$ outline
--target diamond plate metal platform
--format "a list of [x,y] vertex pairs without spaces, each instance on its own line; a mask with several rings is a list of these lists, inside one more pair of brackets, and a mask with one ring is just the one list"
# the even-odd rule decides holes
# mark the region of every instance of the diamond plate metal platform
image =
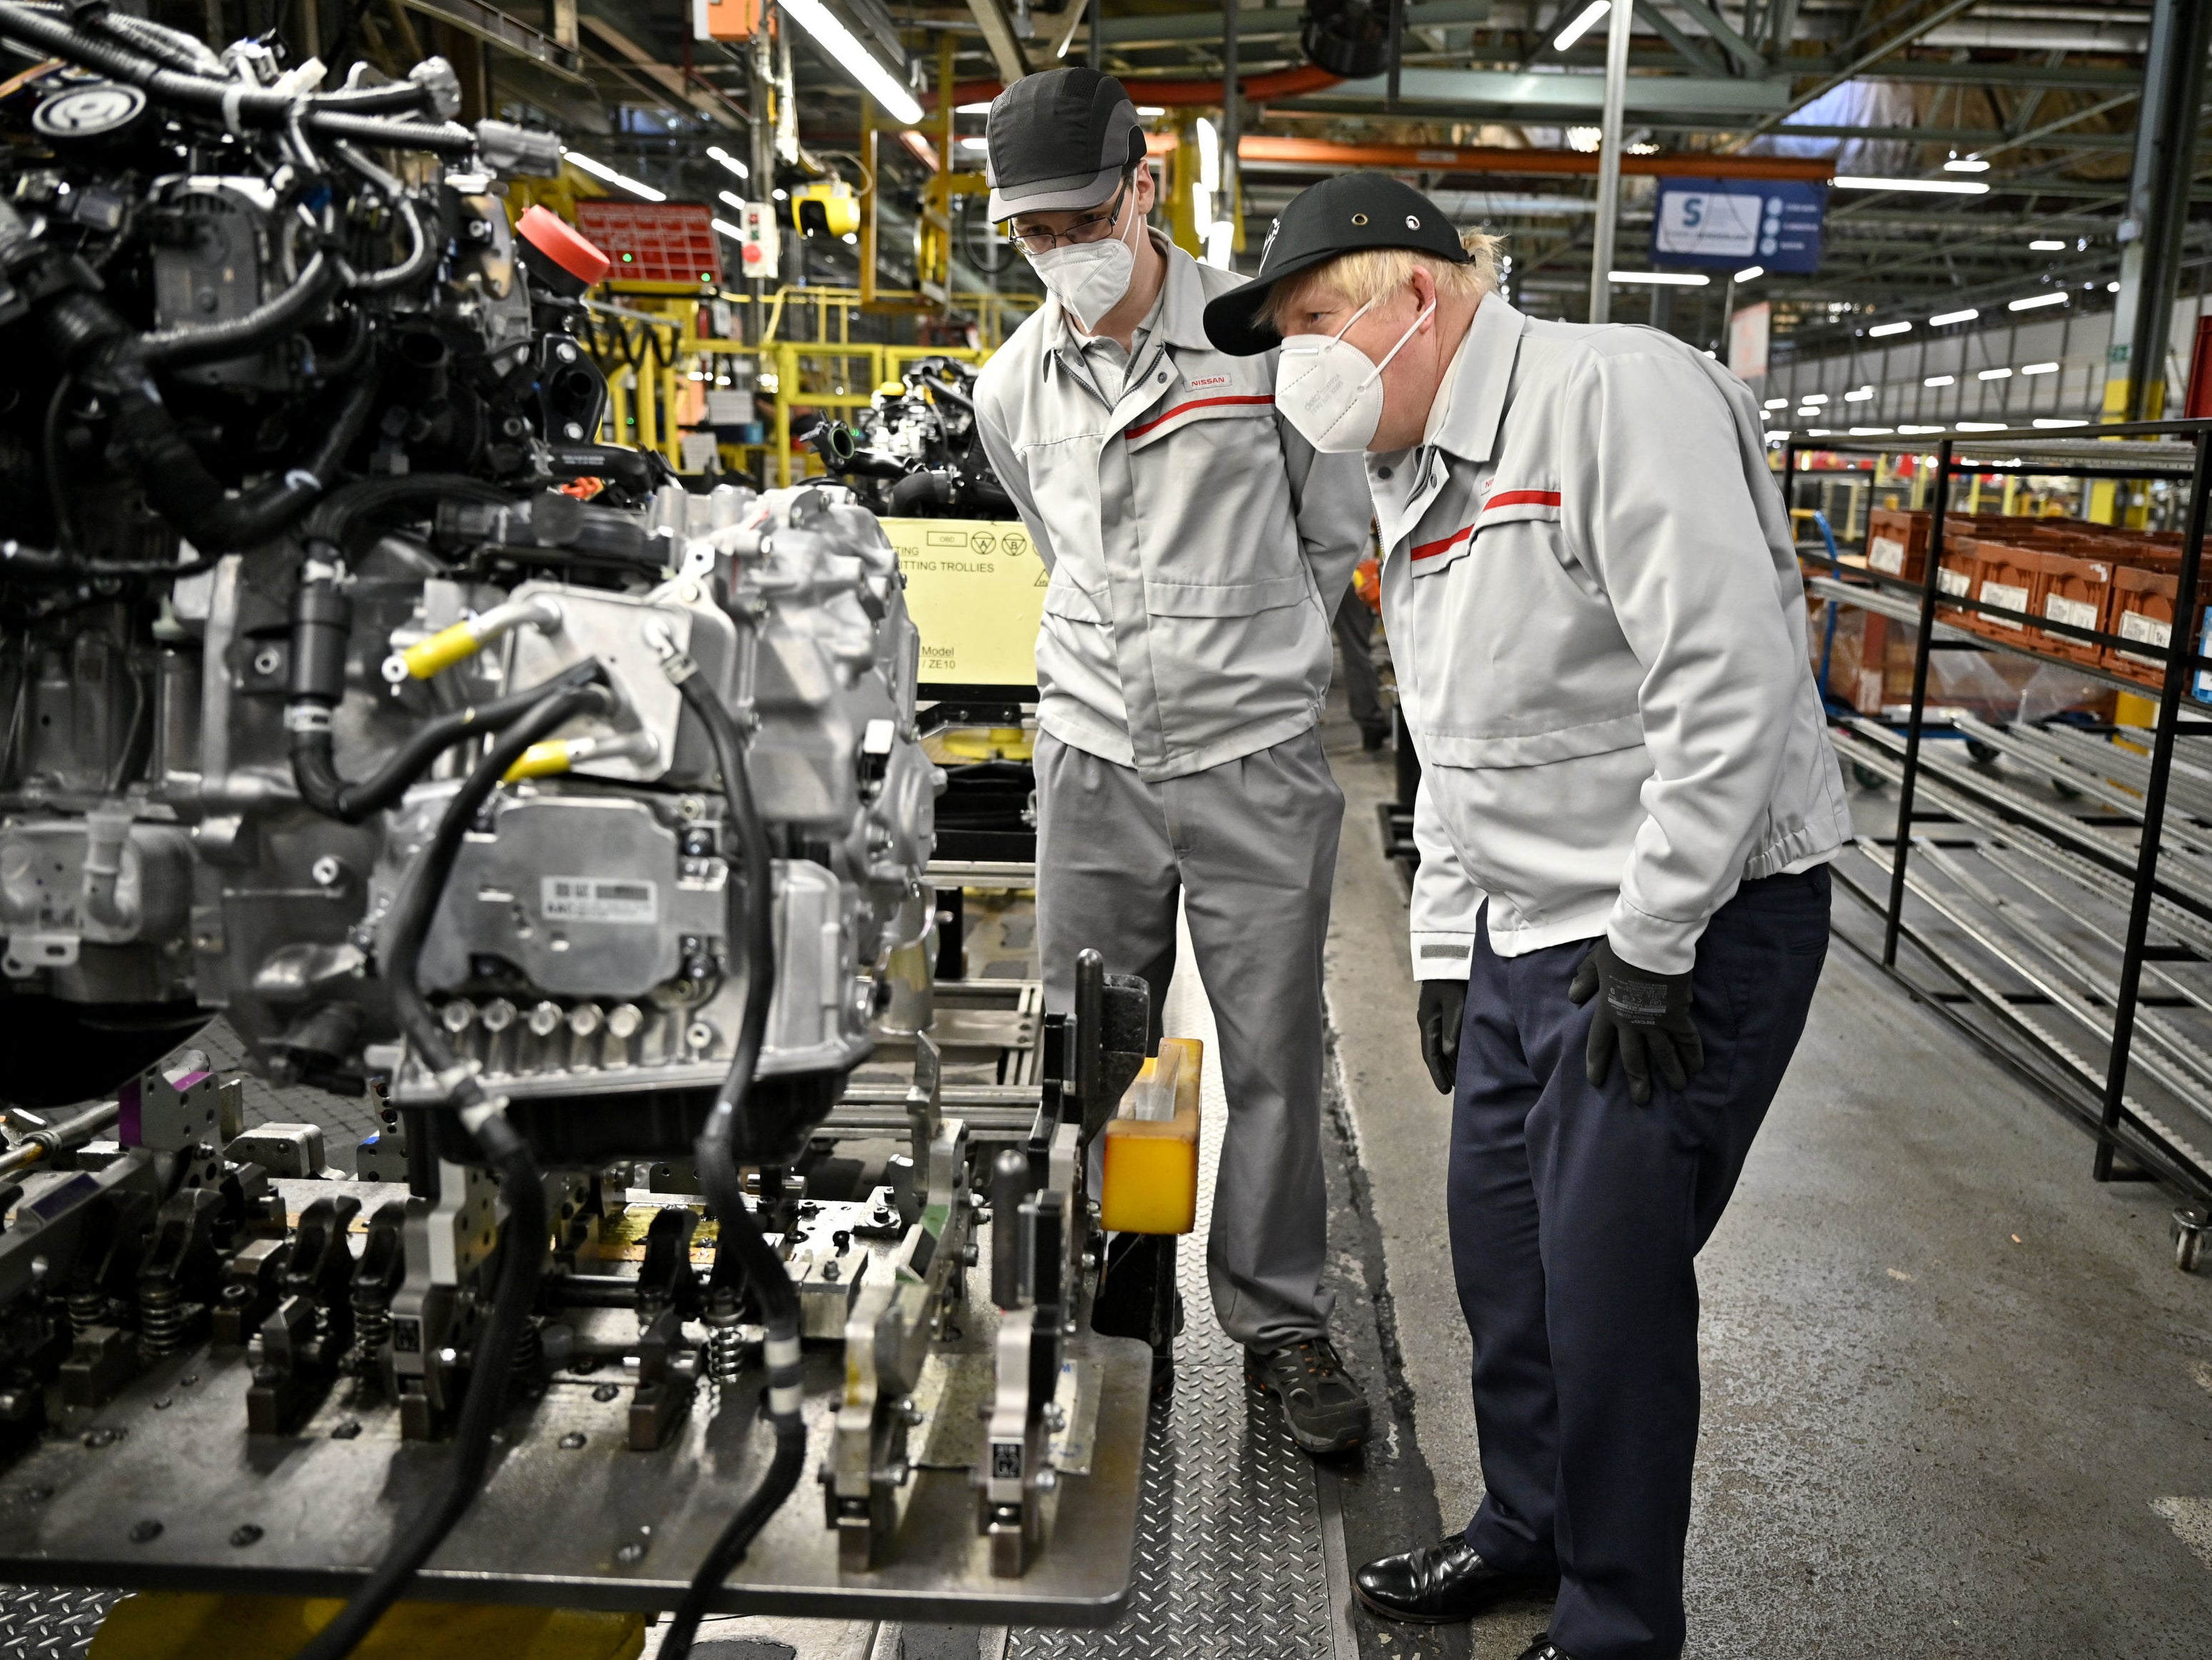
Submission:
[[0,1587],[0,1660],[73,1660],[84,1654],[106,1614],[122,1594],[114,1590],[12,1585]]
[[[1358,1660],[1345,1620],[1341,1544],[1329,1551],[1316,1464],[1294,1444],[1275,1402],[1244,1382],[1242,1347],[1223,1332],[1213,1316],[1206,1268],[1207,1221],[1226,1113],[1212,1015],[1194,976],[1187,934],[1164,1015],[1167,1034],[1198,1037],[1207,1044],[1201,1141],[1200,1227],[1178,1249],[1178,1281],[1188,1317],[1176,1347],[1176,1386],[1169,1402],[1155,1405],[1149,1426],[1134,1577],[1128,1608],[1118,1623],[1103,1630],[1015,1630],[1009,1638],[1007,1660]],[[1332,1607],[1330,1579],[1339,1580],[1339,1603]]]

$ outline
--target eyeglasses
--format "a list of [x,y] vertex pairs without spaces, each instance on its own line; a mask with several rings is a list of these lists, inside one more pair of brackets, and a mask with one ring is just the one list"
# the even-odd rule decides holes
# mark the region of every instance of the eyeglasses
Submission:
[[1077,222],[1060,232],[1009,227],[1009,239],[1030,255],[1043,254],[1059,246],[1087,243],[1101,240],[1118,218],[1132,180],[1127,176],[1106,211]]

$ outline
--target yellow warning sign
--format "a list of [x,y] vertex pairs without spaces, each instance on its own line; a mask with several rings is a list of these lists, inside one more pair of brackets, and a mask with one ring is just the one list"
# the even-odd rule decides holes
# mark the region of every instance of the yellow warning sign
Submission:
[[907,577],[907,605],[921,635],[921,683],[1027,687],[1035,685],[1035,648],[1049,575],[1020,522],[887,518],[881,521]]

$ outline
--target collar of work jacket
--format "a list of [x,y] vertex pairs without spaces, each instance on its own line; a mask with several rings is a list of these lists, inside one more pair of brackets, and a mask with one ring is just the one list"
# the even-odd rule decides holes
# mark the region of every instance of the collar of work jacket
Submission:
[[[1422,518],[1448,481],[1451,459],[1478,465],[1492,459],[1526,317],[1494,293],[1482,300],[1447,370],[1422,443],[1401,453],[1373,457],[1367,469],[1382,549],[1390,550]],[[1513,504],[1492,501],[1493,508]]]
[[[1122,398],[1110,405],[1117,409],[1142,394],[1139,406],[1158,397],[1156,365],[1165,347],[1212,351],[1203,327],[1203,308],[1208,298],[1195,262],[1154,229],[1147,232],[1166,264],[1161,293],[1140,328],[1146,334],[1130,359]],[[1108,403],[1094,384],[1084,356],[1084,337],[1056,296],[1048,298],[1042,316],[1045,349],[1040,356],[1038,371],[1048,382],[1054,375],[1069,374],[1103,404]]]

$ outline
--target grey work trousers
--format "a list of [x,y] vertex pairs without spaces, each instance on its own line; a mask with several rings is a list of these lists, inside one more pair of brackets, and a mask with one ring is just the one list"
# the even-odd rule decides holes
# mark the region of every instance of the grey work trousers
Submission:
[[1109,971],[1142,974],[1152,988],[1155,1039],[1176,958],[1178,895],[1218,1028],[1218,1054],[1228,1110],[1210,1225],[1207,1271],[1217,1316],[1229,1336],[1261,1350],[1325,1332],[1333,1299],[1322,1286],[1328,1209],[1320,1148],[1323,952],[1343,805],[1316,729],[1294,739],[1197,773],[1150,784],[1136,771],[1040,735],[1034,757],[1039,804],[1038,938],[1049,1011],[1072,1007],[1074,957],[1085,947],[1098,949]]
[[1344,682],[1350,716],[1364,734],[1389,735],[1393,722],[1382,698],[1380,670],[1374,658],[1373,640],[1376,615],[1349,587],[1339,604],[1333,626],[1342,660]]

